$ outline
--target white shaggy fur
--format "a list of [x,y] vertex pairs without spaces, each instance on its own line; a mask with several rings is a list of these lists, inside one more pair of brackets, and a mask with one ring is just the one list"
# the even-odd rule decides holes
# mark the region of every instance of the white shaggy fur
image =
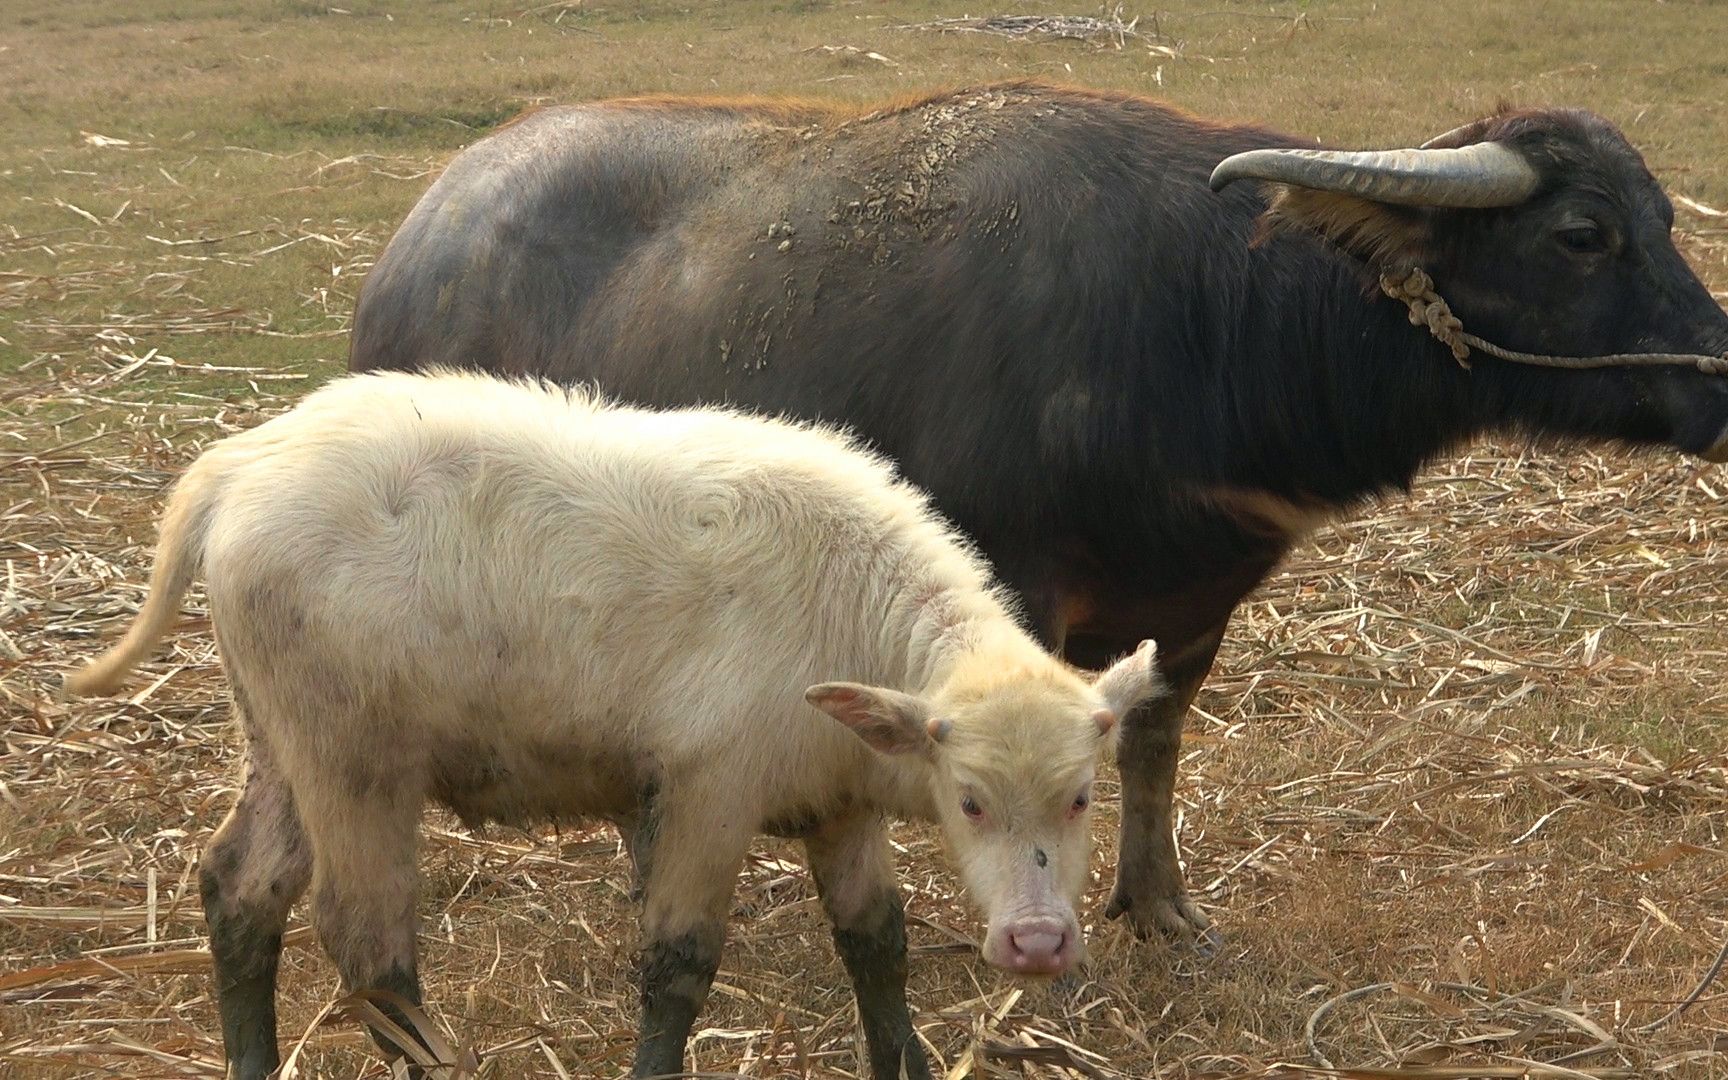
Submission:
[[[659,412],[609,405],[589,394],[461,374],[349,376],[314,393],[292,412],[210,448],[188,471],[168,502],[152,594],[124,642],[68,682],[74,693],[109,693],[171,623],[179,597],[201,567],[226,669],[253,753],[253,788],[286,789],[310,844],[316,918],[333,952],[347,951],[350,982],[395,961],[413,941],[392,925],[412,906],[414,824],[425,799],[443,800],[469,820],[591,815],[635,824],[651,790],[657,830],[645,873],[645,933],[664,938],[722,918],[749,837],[768,828],[810,835],[880,814],[941,822],[970,889],[991,919],[986,958],[1013,969],[1059,971],[1080,953],[1073,905],[1085,876],[1089,840],[1083,796],[1117,717],[1157,689],[1149,647],[1092,683],[1052,659],[1021,631],[977,556],[882,459],[835,431],[704,408]],[[837,920],[866,902],[880,875],[855,874],[859,896],[828,896]]]

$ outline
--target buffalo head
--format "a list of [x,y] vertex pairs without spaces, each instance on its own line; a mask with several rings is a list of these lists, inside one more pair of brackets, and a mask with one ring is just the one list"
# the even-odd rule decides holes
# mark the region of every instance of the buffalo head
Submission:
[[[1376,271],[1423,267],[1471,333],[1518,351],[1567,357],[1632,352],[1728,354],[1728,319],[1673,245],[1673,207],[1635,149],[1612,124],[1586,111],[1507,110],[1443,134],[1417,149],[1366,152],[1266,149],[1238,154],[1221,162],[1211,178],[1214,189],[1241,178],[1278,183],[1266,221],[1275,228],[1298,226],[1322,234]],[[1637,442],[1669,444],[1714,461],[1728,460],[1728,379],[1680,366],[1571,372],[1499,372],[1504,394],[1566,396],[1558,409],[1577,433],[1614,435]]]

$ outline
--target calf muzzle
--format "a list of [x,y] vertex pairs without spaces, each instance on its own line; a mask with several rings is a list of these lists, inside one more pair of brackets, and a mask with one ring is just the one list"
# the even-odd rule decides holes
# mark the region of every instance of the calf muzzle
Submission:
[[1062,919],[1051,916],[1039,916],[1016,920],[991,931],[986,940],[984,955],[987,962],[1006,971],[1024,975],[1050,976],[1059,975],[1070,969],[1081,954],[1079,926],[1072,918]]

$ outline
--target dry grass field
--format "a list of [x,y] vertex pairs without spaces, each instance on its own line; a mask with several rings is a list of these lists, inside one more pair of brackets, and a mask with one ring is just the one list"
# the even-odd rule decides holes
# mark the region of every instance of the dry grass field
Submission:
[[[1205,114],[1265,120],[1308,138],[1403,146],[1510,101],[1587,105],[1622,124],[1681,203],[1683,247],[1721,299],[1727,293],[1728,196],[1728,6],[1707,0],[1189,2],[1121,9],[1133,32],[1078,40],[903,28],[963,14],[1111,15],[1087,4],[839,0],[403,1],[10,0],[0,8],[0,1049],[0,1077],[222,1075],[195,876],[196,856],[233,797],[237,748],[201,604],[120,701],[55,703],[58,674],[98,649],[140,603],[162,488],[206,442],[258,422],[341,369],[356,288],[393,228],[451,153],[528,104],[634,92],[784,92],[858,100],[941,84],[1030,75],[1157,94]],[[932,833],[898,831],[912,930],[915,1021],[948,1076],[1728,1077],[1728,977],[1671,1020],[1728,937],[1728,472],[1672,456],[1504,443],[1437,464],[1415,494],[1318,534],[1245,606],[1189,725],[1177,804],[1187,873],[1227,940],[1208,962],[1137,941],[1101,917],[1114,855],[1113,784],[1103,784],[1096,885],[1086,898],[1094,961],[1079,980],[1055,986],[1019,983],[987,968]],[[608,828],[470,833],[436,813],[427,818],[421,943],[429,1013],[495,1077],[620,1075],[634,1036],[633,920],[626,861]],[[692,1049],[693,1069],[756,1076],[857,1075],[851,998],[796,848],[763,842],[740,881],[728,951]],[[314,1023],[339,989],[298,914],[282,975],[284,1049],[303,1041],[296,1076],[386,1076],[354,1022]]]

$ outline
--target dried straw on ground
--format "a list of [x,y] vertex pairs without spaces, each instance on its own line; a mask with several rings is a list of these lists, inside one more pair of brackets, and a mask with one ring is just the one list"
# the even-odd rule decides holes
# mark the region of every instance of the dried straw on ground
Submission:
[[996,15],[984,17],[961,16],[900,25],[892,28],[905,31],[932,31],[940,33],[984,34],[1020,40],[1075,40],[1123,47],[1128,39],[1156,38],[1161,36],[1156,29],[1156,15],[1151,32],[1139,29],[1140,17],[1124,19],[1122,4],[1117,4],[1099,17],[1055,14],[1043,15]]
[[[1373,508],[1316,536],[1242,612],[1190,727],[1177,799],[1189,875],[1228,939],[1209,963],[1137,943],[1102,918],[1115,837],[1113,781],[1101,793],[1099,881],[1088,897],[1094,961],[1081,980],[1056,987],[1017,983],[986,968],[975,954],[977,929],[928,830],[899,830],[901,877],[910,905],[916,1023],[946,1075],[1237,1077],[1700,1077],[1728,1075],[1728,984],[1708,988],[1683,1015],[1659,1023],[1696,984],[1728,933],[1728,721],[1725,528],[1728,476],[1674,457],[1528,448],[1505,441],[1433,468],[1415,499]],[[196,890],[195,857],[234,795],[236,750],[202,601],[122,700],[62,705],[52,697],[59,673],[95,652],[141,602],[162,487],[201,445],[290,405],[308,382],[287,372],[210,372],[171,360],[176,333],[270,334],[270,322],[240,311],[202,310],[37,329],[66,345],[27,364],[0,396],[0,709],[0,1072],[10,1076],[220,1076],[220,1052]],[[425,831],[422,948],[432,1030],[448,1030],[449,1076],[604,1076],[624,1069],[634,1036],[633,923],[625,858],[608,828],[469,832],[433,813]],[[693,1068],[758,1076],[843,1076],[859,1072],[852,1003],[796,846],[763,842],[740,880],[728,953],[693,1045]],[[346,1003],[332,1011],[336,978],[297,916],[282,971],[284,1045],[297,1076],[384,1076]],[[0,279],[0,304],[42,288],[84,288],[71,278],[54,282]],[[356,266],[377,249],[373,236],[337,236]]]

